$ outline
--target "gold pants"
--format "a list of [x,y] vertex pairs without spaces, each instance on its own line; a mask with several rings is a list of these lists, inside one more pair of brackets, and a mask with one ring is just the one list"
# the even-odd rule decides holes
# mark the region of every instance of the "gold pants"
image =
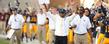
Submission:
[[102,44],[103,38],[104,38],[104,34],[100,33],[97,41],[97,44]]
[[107,38],[105,37],[103,41],[103,44],[109,44],[109,38]]

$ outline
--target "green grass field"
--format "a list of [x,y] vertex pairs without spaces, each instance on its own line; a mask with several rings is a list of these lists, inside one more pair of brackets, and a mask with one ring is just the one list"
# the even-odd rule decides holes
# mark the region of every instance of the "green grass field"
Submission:
[[7,40],[0,38],[0,44],[9,44],[9,40]]

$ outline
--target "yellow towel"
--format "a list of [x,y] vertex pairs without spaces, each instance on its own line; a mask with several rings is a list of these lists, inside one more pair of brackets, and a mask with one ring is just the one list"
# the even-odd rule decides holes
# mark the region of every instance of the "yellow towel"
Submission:
[[73,36],[73,32],[70,28],[69,30],[68,35],[68,42],[73,42],[74,37]]
[[25,23],[22,29],[22,32],[25,33],[27,32],[27,24]]
[[46,41],[49,41],[49,37],[50,33],[49,26],[50,25],[46,24]]

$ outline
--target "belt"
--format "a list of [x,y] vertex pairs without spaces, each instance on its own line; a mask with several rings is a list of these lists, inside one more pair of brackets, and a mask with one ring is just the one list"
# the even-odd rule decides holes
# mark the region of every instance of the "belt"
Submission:
[[41,26],[45,26],[43,25],[38,25]]
[[9,28],[15,30],[19,30],[21,29],[17,29]]
[[13,29],[16,30],[21,30],[19,29]]
[[80,35],[85,35],[87,33],[79,34],[75,33],[75,34]]

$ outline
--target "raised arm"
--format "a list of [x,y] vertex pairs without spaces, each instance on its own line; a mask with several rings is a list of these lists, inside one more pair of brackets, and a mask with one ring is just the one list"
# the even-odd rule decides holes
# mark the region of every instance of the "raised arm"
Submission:
[[72,15],[67,17],[67,18],[69,22],[69,23],[73,20],[76,15],[74,12]]
[[52,19],[54,21],[56,17],[57,14],[54,14],[49,11],[49,12],[46,13],[46,15],[48,19]]

